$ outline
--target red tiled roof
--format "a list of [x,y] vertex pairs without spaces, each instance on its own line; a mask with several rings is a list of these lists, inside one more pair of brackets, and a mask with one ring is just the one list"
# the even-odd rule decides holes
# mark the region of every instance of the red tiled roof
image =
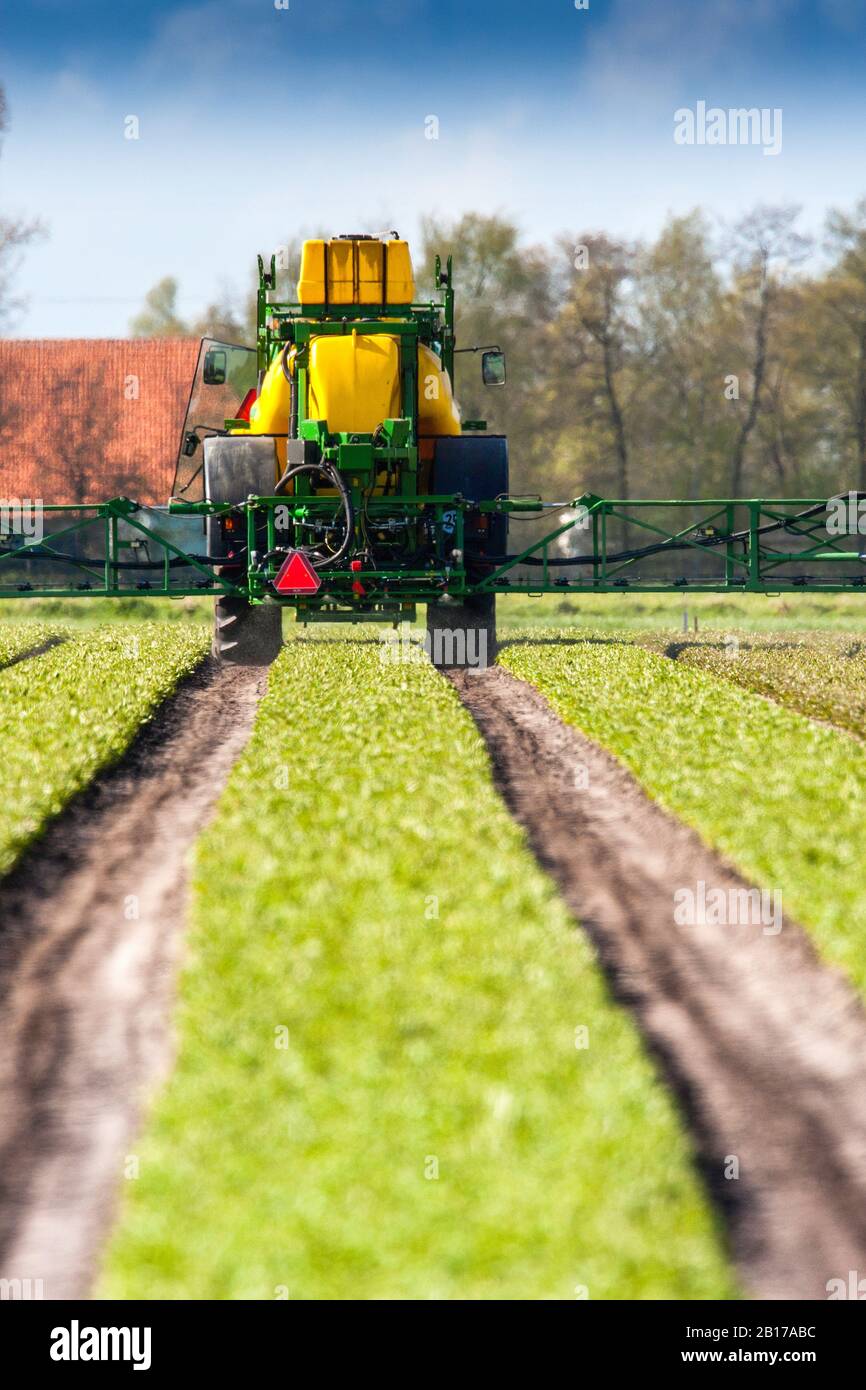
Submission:
[[0,339],[0,497],[36,498],[55,503],[101,501],[123,493],[145,503],[165,503],[171,487],[180,433],[200,345],[193,339],[65,340],[26,340]]

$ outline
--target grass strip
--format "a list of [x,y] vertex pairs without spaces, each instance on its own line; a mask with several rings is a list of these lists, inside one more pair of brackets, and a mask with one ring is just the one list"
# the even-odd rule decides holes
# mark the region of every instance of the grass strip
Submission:
[[2,600],[2,613],[5,620],[34,620],[80,628],[91,628],[110,623],[126,624],[138,621],[192,623],[212,627],[214,596],[190,597],[171,599],[153,594],[135,594],[109,598],[84,595],[72,598],[41,597],[35,594],[27,598]]
[[866,617],[866,592],[862,590],[836,594],[788,592],[778,595],[727,593],[702,593],[687,589],[665,594],[624,589],[615,594],[553,594],[538,595],[500,594],[497,601],[500,628],[543,629],[613,630],[624,633],[635,630],[664,629],[674,638],[683,631],[684,616],[691,630],[697,620],[700,630],[733,628],[738,630],[793,632],[822,629],[862,634]]

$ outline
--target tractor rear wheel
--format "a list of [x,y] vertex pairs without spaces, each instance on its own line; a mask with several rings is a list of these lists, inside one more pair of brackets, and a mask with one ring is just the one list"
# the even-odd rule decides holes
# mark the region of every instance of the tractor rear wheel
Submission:
[[282,608],[277,605],[251,605],[246,599],[229,595],[222,595],[216,599],[212,654],[221,661],[237,665],[252,666],[270,665],[278,656],[282,646]]
[[494,663],[496,654],[496,594],[472,594],[460,599],[445,599],[427,606],[428,651],[434,666],[443,669],[483,669]]

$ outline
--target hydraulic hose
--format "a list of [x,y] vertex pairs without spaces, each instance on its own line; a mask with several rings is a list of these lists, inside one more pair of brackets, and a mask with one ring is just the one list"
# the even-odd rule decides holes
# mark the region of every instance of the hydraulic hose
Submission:
[[336,552],[324,556],[314,547],[300,547],[315,568],[338,564],[345,556],[351,543],[354,532],[355,517],[351,497],[344,481],[337,468],[327,463],[317,462],[299,464],[287,467],[275,487],[275,495],[282,495],[285,488],[292,479],[302,474],[312,474],[322,476],[329,485],[335,488],[340,495],[343,510],[345,530],[341,543]]
[[[697,548],[711,548],[747,540],[752,534],[761,535],[789,529],[792,523],[798,522],[819,514],[826,509],[827,503],[819,503],[780,521],[766,523],[752,531],[748,528],[729,533],[702,537],[692,541],[678,540],[671,538],[642,547],[622,551],[605,556],[609,564],[642,559],[662,552],[687,550]],[[516,563],[539,566],[546,564],[551,567],[595,564],[598,557],[593,554],[551,558],[509,555],[499,557],[486,555],[476,557],[497,565]],[[866,498],[865,493],[854,493],[858,499]],[[791,555],[792,562],[799,558],[795,555]]]
[[[42,551],[29,548],[20,552],[20,559],[27,561],[34,558],[42,560],[49,560],[75,567],[104,568],[106,561],[105,557],[73,556],[51,551]],[[188,567],[190,560],[200,564],[217,565],[226,565],[227,556],[213,556],[198,554],[171,557],[167,562],[169,569]],[[166,562],[162,560],[121,561],[111,560],[110,567],[114,570],[162,570],[166,568]],[[238,555],[236,563],[242,563],[242,557]],[[245,550],[246,546],[238,548]],[[16,552],[10,552],[10,557]]]
[[297,436],[298,420],[298,387],[297,372],[292,370],[289,364],[289,356],[296,352],[293,344],[287,343],[281,355],[280,360],[282,372],[290,387],[290,403],[288,435],[291,439]]

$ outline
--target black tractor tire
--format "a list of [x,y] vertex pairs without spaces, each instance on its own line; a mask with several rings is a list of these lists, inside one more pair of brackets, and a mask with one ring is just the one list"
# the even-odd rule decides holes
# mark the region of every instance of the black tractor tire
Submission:
[[475,594],[459,599],[447,599],[427,605],[427,627],[428,653],[433,664],[440,669],[465,669],[482,670],[494,664],[496,656],[496,594]]
[[230,595],[222,595],[216,599],[212,652],[215,658],[226,663],[245,666],[268,666],[275,660],[282,648],[282,608],[277,604],[252,605],[245,599]]

